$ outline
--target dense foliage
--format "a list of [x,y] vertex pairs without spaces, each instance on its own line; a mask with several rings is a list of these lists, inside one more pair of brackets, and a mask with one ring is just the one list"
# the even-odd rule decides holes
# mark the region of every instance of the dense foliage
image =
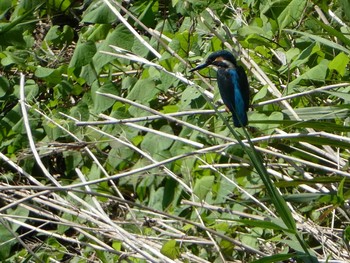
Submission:
[[[161,0],[116,1],[112,0],[0,0],[0,156],[1,162],[0,199],[0,262],[7,262],[210,262],[324,262],[328,260],[349,261],[350,219],[349,205],[349,109],[350,9],[348,1],[264,0],[235,1]],[[232,51],[247,71],[251,90],[251,109],[248,114],[249,126],[245,128],[233,128],[231,116],[225,111],[217,88],[215,70],[207,68],[193,74],[187,72],[213,52],[223,49]]]

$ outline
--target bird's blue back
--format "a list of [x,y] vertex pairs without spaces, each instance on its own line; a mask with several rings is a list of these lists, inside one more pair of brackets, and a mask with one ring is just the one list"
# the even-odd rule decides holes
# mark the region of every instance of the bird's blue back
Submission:
[[220,94],[225,104],[232,113],[234,125],[237,127],[245,126],[248,124],[248,120],[246,112],[249,106],[249,86],[247,78],[243,68],[238,66],[234,68],[219,68],[217,72],[217,78]]

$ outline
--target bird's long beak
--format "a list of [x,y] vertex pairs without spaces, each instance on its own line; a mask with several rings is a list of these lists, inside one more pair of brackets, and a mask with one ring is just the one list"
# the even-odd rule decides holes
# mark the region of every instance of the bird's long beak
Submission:
[[202,63],[204,64],[201,64],[194,68],[189,71],[190,72],[196,71],[204,68],[210,65],[206,63]]

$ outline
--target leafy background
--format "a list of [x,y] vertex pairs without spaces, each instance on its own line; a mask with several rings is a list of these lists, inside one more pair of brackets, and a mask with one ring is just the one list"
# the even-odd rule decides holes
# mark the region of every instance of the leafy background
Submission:
[[[0,258],[2,262],[243,262],[336,262],[349,262],[349,144],[349,96],[350,12],[348,1],[282,1],[231,1],[163,0],[141,1],[1,0],[0,5],[0,135],[1,159]],[[246,69],[251,87],[251,109],[248,115],[250,123],[247,128],[233,128],[230,116],[223,108],[217,88],[213,69],[206,69],[192,75],[187,72],[212,52],[223,49],[232,51]]]

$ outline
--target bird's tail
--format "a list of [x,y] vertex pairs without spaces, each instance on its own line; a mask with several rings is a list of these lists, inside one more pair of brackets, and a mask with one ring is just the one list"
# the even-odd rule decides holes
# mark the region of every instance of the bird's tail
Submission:
[[235,127],[240,127],[245,126],[249,123],[248,122],[247,114],[244,109],[243,111],[237,111],[232,113],[233,121]]
[[[245,126],[248,124],[248,120],[246,110],[246,104],[248,103],[243,96],[241,87],[239,81],[239,76],[237,71],[235,70],[231,70],[230,73],[232,76],[233,81],[234,85],[234,105],[231,105],[232,109],[233,118],[234,126],[236,127],[240,127]],[[245,88],[247,87],[242,87]]]

